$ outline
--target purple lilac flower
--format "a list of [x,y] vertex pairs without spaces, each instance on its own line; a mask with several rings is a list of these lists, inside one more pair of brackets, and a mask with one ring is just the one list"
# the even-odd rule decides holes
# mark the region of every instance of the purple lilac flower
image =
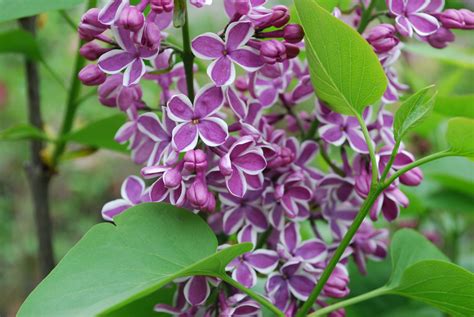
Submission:
[[[258,249],[244,254],[234,259],[227,265],[226,270],[232,272],[232,278],[248,288],[251,288],[255,286],[257,282],[257,277],[256,272],[266,275],[274,271],[278,264],[279,258],[278,254],[275,251],[263,249]],[[256,242],[256,235],[251,225],[247,225],[238,234],[238,243],[247,242],[252,242],[255,246]]]
[[367,274],[366,263],[366,259],[369,258],[376,261],[381,261],[387,256],[388,242],[388,229],[375,229],[371,223],[366,219],[361,225],[354,237],[354,239],[351,245],[355,262],[359,270],[363,274]]
[[250,317],[256,317],[261,315],[260,310],[260,305],[255,301],[249,298],[245,295],[240,293],[235,294],[227,298],[224,293],[219,293],[219,300],[220,316]]
[[181,206],[185,203],[186,185],[181,175],[182,164],[178,164],[176,167],[160,166],[151,166],[143,168],[141,172],[143,177],[148,178],[159,178],[150,186],[149,193],[150,201],[157,202],[166,201],[177,206]]
[[291,65],[289,61],[285,61],[284,63],[279,63],[271,65],[266,65],[257,72],[250,74],[250,91],[253,97],[257,99],[265,109],[271,106],[278,100],[280,94],[284,93],[288,86],[291,79]]
[[167,111],[168,117],[179,124],[173,129],[172,144],[178,152],[185,152],[195,148],[199,137],[207,146],[214,147],[223,144],[226,140],[228,136],[227,123],[214,115],[224,103],[224,96],[221,88],[209,85],[202,88],[196,95],[194,104],[193,105],[186,95],[181,94],[173,96],[168,103]]
[[129,1],[127,0],[109,0],[106,4],[100,11],[99,15],[98,16],[100,22],[106,25],[112,25],[119,17],[123,9],[128,5]]
[[148,201],[147,196],[148,194],[145,187],[145,183],[139,178],[135,176],[128,176],[124,181],[121,188],[121,194],[122,198],[111,201],[104,205],[102,209],[102,216],[105,220],[109,221],[113,221],[113,218],[127,209],[131,207],[139,204],[143,202]]
[[234,62],[249,72],[254,72],[263,65],[261,58],[254,50],[244,46],[254,33],[253,25],[249,22],[234,22],[227,27],[224,42],[216,33],[205,33],[197,37],[193,40],[191,45],[194,53],[197,57],[213,61],[209,66],[207,72],[209,76],[217,86],[226,86],[232,84],[235,79],[235,71]]
[[421,36],[427,36],[436,32],[440,26],[438,20],[428,13],[435,12],[444,6],[443,0],[436,0],[432,1],[428,0],[386,0],[388,9],[396,18],[395,20],[397,29],[401,35],[405,36],[412,37],[414,32]]
[[261,188],[263,184],[263,177],[261,173],[266,168],[266,163],[262,149],[256,146],[254,139],[249,136],[245,136],[234,141],[234,142],[229,148],[226,154],[222,156],[219,162],[219,167],[220,171],[225,177],[227,188],[230,193],[238,197],[244,197],[248,187],[251,189],[256,190]]

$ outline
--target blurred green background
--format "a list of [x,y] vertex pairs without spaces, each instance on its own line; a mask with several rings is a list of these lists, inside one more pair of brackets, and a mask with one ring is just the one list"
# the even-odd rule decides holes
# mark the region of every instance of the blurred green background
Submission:
[[[428,236],[448,254],[452,260],[473,271],[474,264],[474,163],[468,159],[450,158],[424,166],[425,180],[418,188],[404,188],[411,201],[410,207],[402,212],[401,218],[391,225],[381,221],[377,225],[394,229],[404,226],[416,227]],[[0,140],[0,316],[13,316],[26,296],[39,281],[36,257],[36,236],[26,172],[23,167],[29,156],[28,141],[10,142]],[[100,211],[104,203],[119,196],[121,182],[127,175],[139,173],[139,166],[134,165],[127,156],[103,150],[84,157],[63,162],[51,185],[51,204],[54,232],[54,245],[56,258],[60,259],[91,226],[101,220]],[[466,32],[458,32],[456,44],[446,50],[436,51],[415,45],[408,48],[411,53],[405,53],[401,63],[401,81],[410,84],[413,90],[435,83],[442,87],[439,96],[474,95],[474,37]],[[38,22],[38,37],[41,49],[48,63],[67,86],[70,80],[77,46],[77,35],[57,11],[40,15]],[[0,131],[20,123],[26,123],[26,94],[23,57],[18,55],[4,54],[0,56]],[[348,316],[437,316],[434,310],[397,298],[384,297],[350,308]],[[47,131],[54,135],[60,125],[65,107],[66,90],[54,80],[50,73],[41,67],[41,95],[42,109]],[[431,118],[413,132],[408,147],[418,157],[445,147],[442,138],[447,117],[455,115],[448,110],[435,111]],[[196,22],[191,25],[192,36],[207,31],[214,31],[225,25],[225,17],[219,3],[211,10],[192,10],[191,19]],[[351,287],[354,295],[382,285],[386,279],[390,265],[388,261],[370,264],[369,277],[361,277],[354,271]],[[79,109],[76,122],[76,129],[88,123],[116,114],[115,110],[101,106],[93,94]],[[146,84],[145,89],[145,99],[151,104],[156,104],[159,93],[154,84]],[[465,105],[466,115],[474,117],[474,100],[472,97]],[[0,32],[17,28],[16,22],[0,23]],[[79,19],[83,8],[79,7],[68,12],[76,23]],[[83,94],[90,92],[93,88],[83,88]],[[396,308],[387,313],[389,303]],[[292,1],[272,1],[287,4]],[[458,1],[447,5],[458,6]],[[78,146],[71,144],[72,149]]]

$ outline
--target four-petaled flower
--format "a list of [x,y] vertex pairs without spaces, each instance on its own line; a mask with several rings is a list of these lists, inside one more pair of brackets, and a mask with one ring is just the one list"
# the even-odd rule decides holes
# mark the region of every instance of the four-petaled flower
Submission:
[[207,145],[211,147],[219,146],[225,142],[228,137],[228,129],[225,121],[213,115],[220,109],[224,101],[224,95],[221,88],[209,85],[202,88],[196,95],[194,105],[191,102],[188,97],[183,94],[174,95],[168,103],[167,111],[169,118],[178,123],[180,123],[173,129],[172,136],[172,144],[178,152],[185,152],[195,148],[198,141],[198,136]]
[[391,13],[396,16],[396,25],[397,29],[401,35],[412,37],[414,32],[421,36],[427,36],[434,33],[439,29],[440,25],[437,19],[428,13],[439,11],[438,10],[443,7],[443,1],[437,0],[433,1],[427,0],[387,0],[387,6],[390,12]]
[[232,84],[235,79],[235,71],[234,62],[249,72],[254,72],[264,64],[259,55],[254,49],[248,47],[244,47],[254,33],[254,28],[251,22],[245,21],[243,22],[234,22],[229,25],[225,33],[225,43],[219,36],[214,33],[205,33],[197,37],[193,40],[191,45],[193,52],[197,57],[213,61],[208,67],[207,72],[209,76],[217,86],[226,86]]

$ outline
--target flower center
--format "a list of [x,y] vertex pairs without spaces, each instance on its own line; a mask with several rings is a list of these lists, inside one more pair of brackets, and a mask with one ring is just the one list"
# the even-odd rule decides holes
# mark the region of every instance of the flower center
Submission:
[[199,119],[192,119],[191,123],[192,121],[192,124],[196,125],[199,124],[200,120],[199,122]]
[[222,55],[225,56],[229,53],[228,52],[225,48],[223,51],[222,49]]

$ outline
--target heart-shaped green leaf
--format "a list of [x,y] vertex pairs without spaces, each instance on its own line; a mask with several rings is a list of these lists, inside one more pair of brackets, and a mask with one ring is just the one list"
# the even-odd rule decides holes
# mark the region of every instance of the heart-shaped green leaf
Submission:
[[408,131],[416,126],[429,116],[433,108],[434,104],[435,94],[433,91],[433,86],[429,86],[415,93],[403,102],[395,115],[394,122],[394,138],[399,142]]
[[333,16],[323,8],[314,0],[295,0],[297,13],[305,32],[305,41],[312,82],[318,97],[325,101],[332,110],[345,114],[351,115],[360,114],[365,107],[379,100],[385,91],[387,84],[387,79],[380,63],[371,46],[352,28]]
[[450,151],[462,156],[474,156],[474,119],[462,118],[453,118],[448,121],[448,128],[446,136],[447,141],[450,147]]
[[188,211],[167,204],[155,203],[147,203],[132,208],[115,218],[117,224],[103,223],[95,226],[75,245],[50,274],[29,296],[20,309],[18,316],[50,317],[79,316],[94,316],[116,310],[136,301],[154,292],[178,277],[194,275],[203,275],[218,276],[224,274],[225,265],[237,256],[250,250],[252,245],[248,243],[235,245],[216,253],[217,239],[211,230],[201,218]]
[[454,316],[474,316],[474,274],[454,264],[448,262],[437,260],[424,260],[413,265],[406,269],[397,287],[389,292],[391,293],[409,297],[431,305],[441,310]]
[[28,16],[36,15],[36,14],[53,10],[67,9],[80,4],[84,2],[84,0],[53,0],[55,1],[47,0],[17,0],[13,1],[9,0],[0,0],[0,22],[6,21]]
[[121,114],[117,114],[91,123],[80,129],[64,137],[67,140],[100,149],[106,149],[119,152],[127,153],[128,151],[125,145],[117,143],[114,139],[115,134],[126,121],[125,117]]

